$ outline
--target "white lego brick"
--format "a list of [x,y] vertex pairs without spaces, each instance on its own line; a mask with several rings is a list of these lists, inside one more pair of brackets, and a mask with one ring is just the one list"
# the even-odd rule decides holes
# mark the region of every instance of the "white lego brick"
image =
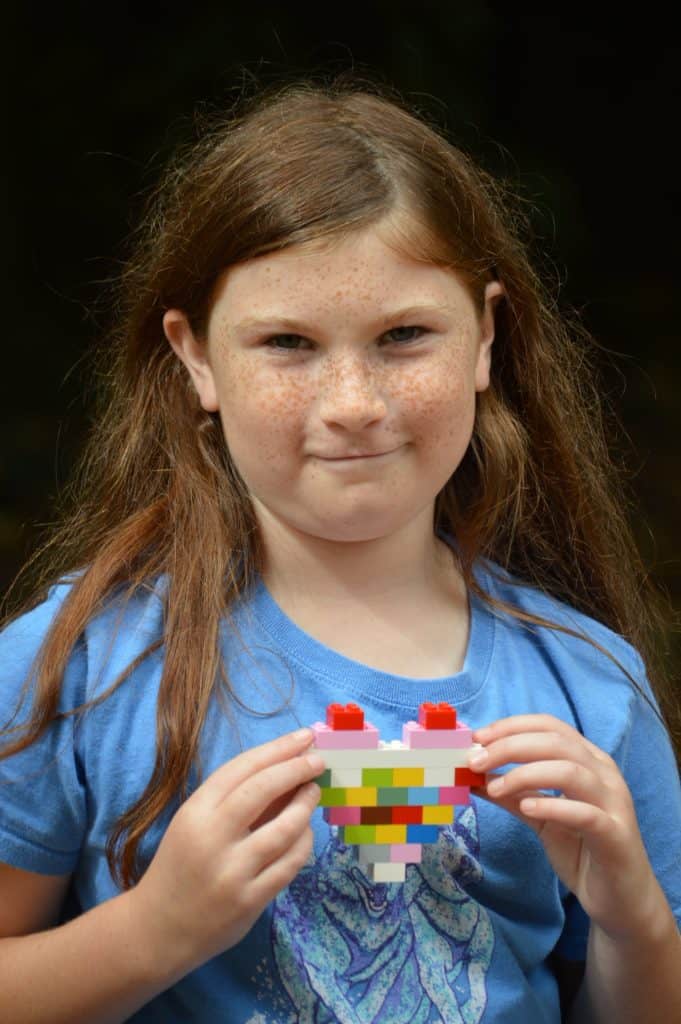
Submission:
[[333,767],[331,770],[331,787],[362,787],[362,766],[359,767]]
[[440,786],[444,787],[453,785],[454,773],[455,769],[451,766],[447,767],[425,767],[424,774],[424,786]]
[[324,761],[326,767],[331,770],[349,768],[353,769],[374,766],[368,763],[365,757],[369,754],[376,754],[376,750],[367,750],[345,749],[341,750],[329,749],[321,749],[314,747],[312,748]]
[[470,748],[454,749],[407,749],[398,741],[394,741],[395,745],[385,744],[376,749],[358,750],[316,750],[324,761],[326,767],[330,769],[353,767],[357,768],[428,767],[450,768],[467,766],[472,751],[482,749],[481,745],[473,744]]
[[406,865],[398,863],[379,863],[370,865],[367,873],[372,881],[377,883],[404,882],[406,877]]

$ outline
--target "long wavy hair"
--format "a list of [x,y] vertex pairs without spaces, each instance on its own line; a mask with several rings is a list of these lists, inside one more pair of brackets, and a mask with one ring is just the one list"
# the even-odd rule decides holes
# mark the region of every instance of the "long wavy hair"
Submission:
[[[142,875],[138,847],[145,832],[172,800],[186,798],[211,695],[231,692],[219,646],[219,625],[258,573],[263,551],[251,500],[228,451],[218,414],[204,412],[186,369],[163,335],[162,316],[169,307],[184,310],[197,336],[204,336],[214,283],[233,264],[295,245],[338,239],[390,217],[396,245],[409,257],[455,270],[482,311],[485,283],[501,280],[506,294],[497,309],[491,386],[478,396],[474,436],[461,465],[437,497],[434,526],[456,537],[460,568],[471,591],[528,622],[559,628],[494,601],[478,589],[471,567],[480,556],[601,621],[632,642],[641,653],[672,733],[677,736],[671,687],[656,655],[664,624],[627,522],[628,499],[606,445],[603,414],[589,336],[574,316],[562,313],[530,262],[530,220],[512,189],[476,165],[428,116],[412,106],[393,88],[345,72],[327,79],[309,77],[258,88],[203,128],[198,139],[179,152],[149,200],[114,297],[112,329],[93,351],[94,422],[68,487],[57,499],[57,518],[20,574],[29,573],[30,597],[3,618],[3,626],[44,599],[50,586],[71,574],[73,584],[34,661],[35,690],[28,722],[4,730],[6,757],[36,741],[57,716],[60,687],[71,652],[88,621],[116,591],[125,600],[167,573],[163,635],[120,675],[103,699],[161,644],[166,648],[158,700],[155,767],[145,791],[112,828],[106,854],[118,884],[129,888]],[[82,714],[89,704],[66,713]]]

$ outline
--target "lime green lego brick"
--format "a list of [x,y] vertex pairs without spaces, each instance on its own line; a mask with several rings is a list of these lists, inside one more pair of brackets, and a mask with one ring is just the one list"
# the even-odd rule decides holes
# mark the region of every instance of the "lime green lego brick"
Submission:
[[377,798],[377,806],[406,806],[408,802],[408,789],[401,787],[387,787],[378,789]]
[[355,825],[353,826],[343,826],[339,828],[339,832],[342,831],[341,841],[347,845],[368,844],[372,844],[375,842],[376,830],[376,826],[372,825]]
[[393,768],[364,768],[362,771],[362,784],[366,786],[387,787],[392,786],[393,778]]
[[346,789],[342,788],[322,787],[319,805],[323,807],[346,806]]

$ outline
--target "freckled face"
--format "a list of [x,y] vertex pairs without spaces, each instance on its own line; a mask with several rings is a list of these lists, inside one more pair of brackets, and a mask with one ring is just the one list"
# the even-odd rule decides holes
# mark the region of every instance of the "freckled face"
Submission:
[[[458,466],[472,436],[476,391],[487,388],[493,321],[489,308],[481,318],[464,286],[452,272],[410,260],[385,245],[376,229],[367,229],[320,252],[294,248],[244,262],[227,270],[218,283],[208,325],[204,364],[189,367],[205,410],[219,411],[229,451],[250,492],[261,523],[273,519],[302,533],[332,541],[365,541],[392,534],[420,517],[430,530],[435,497]],[[429,307],[400,315],[396,312],[414,306]]]

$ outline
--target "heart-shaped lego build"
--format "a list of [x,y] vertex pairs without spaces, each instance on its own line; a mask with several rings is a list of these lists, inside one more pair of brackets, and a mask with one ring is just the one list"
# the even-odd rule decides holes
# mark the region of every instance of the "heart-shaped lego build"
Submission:
[[326,724],[318,722],[313,725],[316,750],[325,761],[326,771],[317,779],[322,789],[320,804],[328,823],[338,827],[341,842],[358,847],[358,859],[374,882],[404,882],[407,863],[420,863],[423,844],[437,842],[440,827],[453,823],[455,807],[469,804],[471,787],[484,784],[485,776],[471,771],[467,766],[471,750],[480,746],[472,743],[472,732],[463,722],[457,722],[455,709],[445,702],[421,704],[417,722],[410,721],[404,724],[402,741],[381,742],[378,730],[370,723],[364,723],[364,711],[356,704],[331,704],[327,709]]

